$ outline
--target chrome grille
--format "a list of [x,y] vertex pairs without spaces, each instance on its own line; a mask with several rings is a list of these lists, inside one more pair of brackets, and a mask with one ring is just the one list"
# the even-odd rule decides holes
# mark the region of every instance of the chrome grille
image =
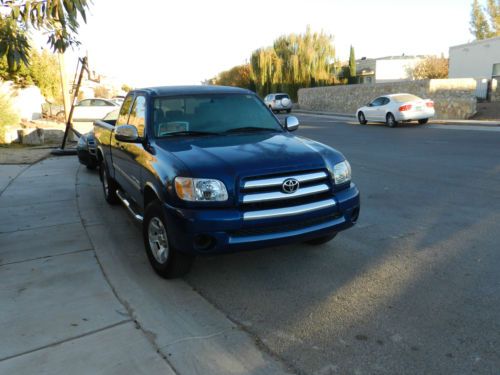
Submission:
[[[310,172],[301,172],[283,175],[265,176],[257,178],[248,178],[242,183],[240,203],[242,207],[244,220],[251,220],[280,217],[309,212],[335,206],[336,204],[331,193],[331,184],[328,175],[325,171],[312,171]],[[282,188],[285,181],[293,179],[299,182],[299,186],[297,190],[291,193],[287,192]]]

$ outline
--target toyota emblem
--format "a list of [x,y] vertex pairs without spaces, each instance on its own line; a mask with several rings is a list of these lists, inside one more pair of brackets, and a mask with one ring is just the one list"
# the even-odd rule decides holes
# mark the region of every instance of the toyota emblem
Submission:
[[285,179],[282,185],[282,191],[285,193],[290,194],[294,193],[298,190],[299,186],[299,182],[297,179],[291,178],[287,178],[289,179]]

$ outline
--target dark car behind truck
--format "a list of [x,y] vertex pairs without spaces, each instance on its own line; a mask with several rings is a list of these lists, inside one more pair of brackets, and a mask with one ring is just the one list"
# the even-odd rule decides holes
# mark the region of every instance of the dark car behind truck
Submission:
[[288,117],[283,125],[254,93],[244,89],[209,86],[147,88],[130,92],[125,99],[116,122],[96,121],[94,129],[102,183],[106,200],[111,204],[122,202],[138,221],[142,221],[144,241],[149,260],[157,273],[167,278],[180,276],[188,271],[195,255],[238,251],[296,242],[319,244],[329,241],[340,231],[351,227],[358,218],[360,206],[358,189],[351,180],[350,165],[341,153],[328,146],[293,134],[299,125],[296,117]]

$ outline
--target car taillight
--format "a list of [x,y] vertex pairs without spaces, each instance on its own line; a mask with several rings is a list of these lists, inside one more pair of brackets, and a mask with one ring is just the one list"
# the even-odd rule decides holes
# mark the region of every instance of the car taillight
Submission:
[[413,105],[408,104],[406,105],[400,106],[399,109],[400,112],[411,110],[412,106]]
[[427,103],[426,101],[426,106],[430,108],[433,108],[434,106],[434,102],[432,101],[428,101]]

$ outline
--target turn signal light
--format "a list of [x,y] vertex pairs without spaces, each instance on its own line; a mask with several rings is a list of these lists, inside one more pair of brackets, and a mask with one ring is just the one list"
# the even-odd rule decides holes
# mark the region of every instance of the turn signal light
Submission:
[[408,104],[406,105],[400,106],[399,109],[400,112],[411,110],[412,106],[413,105]]

